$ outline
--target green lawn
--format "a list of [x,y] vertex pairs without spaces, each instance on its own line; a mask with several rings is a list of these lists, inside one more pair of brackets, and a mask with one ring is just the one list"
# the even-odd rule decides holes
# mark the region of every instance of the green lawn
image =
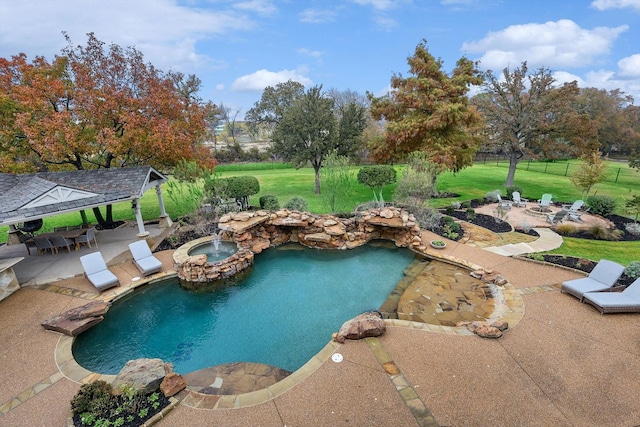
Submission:
[[[251,205],[259,205],[259,197],[268,194],[276,195],[282,207],[292,196],[300,196],[307,200],[311,213],[327,213],[320,196],[314,194],[314,172],[312,168],[293,169],[287,165],[276,163],[221,165],[215,171],[222,177],[241,175],[253,175],[260,181],[261,192],[250,199]],[[453,199],[435,199],[430,203],[435,207],[449,206],[452,201],[462,201],[484,197],[487,192],[501,188],[503,196],[507,169],[504,164],[488,163],[475,165],[456,173],[443,173],[438,180],[438,190],[460,195]],[[568,177],[558,173],[576,166],[576,161],[564,162],[555,162],[545,167],[559,174],[544,173],[544,164],[529,165],[521,164],[516,171],[515,184],[521,188],[523,197],[536,201],[544,193],[552,193],[554,201],[570,202],[582,197],[581,192],[573,186]],[[640,242],[599,242],[568,238],[555,253],[579,256],[596,260],[604,257],[626,264],[630,261],[640,259]],[[617,183],[608,181],[598,184],[593,188],[592,193],[615,197],[618,202],[617,214],[624,215],[624,199],[640,186],[640,174],[621,163],[610,162],[609,167],[613,174],[620,168],[627,167],[623,174],[626,178]],[[188,213],[189,207],[186,198],[175,200],[167,195],[166,186],[163,191],[167,213],[174,219]],[[51,231],[56,226],[77,224],[81,222],[80,213],[71,213],[44,219],[43,231]],[[148,191],[140,203],[144,220],[156,219],[159,215],[155,191]],[[373,199],[370,189],[355,183],[351,201],[350,211],[360,204]],[[115,220],[134,220],[130,202],[113,205]],[[388,185],[383,192],[385,200],[392,200],[394,185]],[[8,227],[1,227],[0,232],[0,241],[6,241]],[[95,222],[92,212],[86,211],[90,222]],[[359,167],[353,167],[354,182]],[[398,166],[399,173],[403,166]]]

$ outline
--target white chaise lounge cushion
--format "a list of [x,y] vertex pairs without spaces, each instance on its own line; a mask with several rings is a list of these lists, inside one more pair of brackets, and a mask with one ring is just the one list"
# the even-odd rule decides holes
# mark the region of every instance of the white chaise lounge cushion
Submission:
[[589,292],[597,292],[607,290],[614,286],[618,279],[624,271],[625,266],[609,260],[600,260],[588,277],[563,282],[561,288],[561,292],[565,292],[573,295],[582,301],[583,294]]
[[110,271],[108,269],[101,253],[99,252],[94,252],[80,257],[80,260],[88,280],[100,291],[119,285],[119,279]]
[[140,240],[129,244],[129,248],[132,254],[134,263],[136,266],[144,276],[158,272],[162,270],[162,264],[152,253],[146,241],[144,240]]

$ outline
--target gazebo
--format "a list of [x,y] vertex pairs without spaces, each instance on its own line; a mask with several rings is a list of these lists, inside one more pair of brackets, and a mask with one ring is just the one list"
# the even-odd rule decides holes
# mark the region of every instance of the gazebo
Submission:
[[8,244],[20,243],[17,224],[35,223],[46,217],[108,205],[121,202],[130,201],[134,210],[139,232],[137,237],[142,238],[149,234],[145,229],[138,201],[145,192],[155,187],[160,209],[160,226],[169,227],[173,223],[166,213],[160,185],[169,179],[151,166],[139,166],[141,167],[115,168],[58,172],[42,172],[19,175],[0,173],[0,225],[9,225]]

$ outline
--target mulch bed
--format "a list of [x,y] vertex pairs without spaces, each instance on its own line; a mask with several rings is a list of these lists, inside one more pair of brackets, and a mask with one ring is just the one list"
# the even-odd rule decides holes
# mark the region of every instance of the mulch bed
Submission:
[[500,233],[509,232],[513,230],[512,226],[508,223],[490,215],[476,213],[474,218],[470,219],[467,218],[467,212],[464,210],[453,210],[455,211],[443,212],[446,215],[454,217],[484,228],[496,233]]

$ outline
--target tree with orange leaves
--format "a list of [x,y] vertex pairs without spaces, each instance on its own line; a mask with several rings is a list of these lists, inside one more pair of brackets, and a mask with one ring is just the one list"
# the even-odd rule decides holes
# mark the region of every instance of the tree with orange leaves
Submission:
[[201,81],[194,76],[186,77],[179,73],[164,73],[144,61],[142,53],[131,47],[124,49],[114,43],[107,47],[92,34],[88,34],[87,46],[74,46],[67,35],[68,46],[50,63],[40,56],[28,64],[25,55],[14,56],[11,60],[0,58],[0,107],[4,113],[0,141],[4,154],[1,159],[0,170],[9,171],[84,169],[150,165],[158,168],[171,167],[183,159],[194,159],[204,167],[211,168],[216,164],[209,151],[202,146],[206,131],[205,119],[213,105],[204,103],[197,96]]
[[371,113],[374,119],[385,121],[385,139],[375,139],[371,147],[374,160],[383,162],[403,160],[410,152],[421,151],[427,153],[428,157],[443,170],[457,171],[472,164],[474,156],[480,144],[478,128],[482,125],[482,120],[475,107],[471,106],[467,94],[470,85],[479,85],[482,81],[481,75],[473,62],[463,57],[457,61],[456,66],[450,76],[442,70],[443,63],[440,59],[436,60],[427,50],[425,39],[416,48],[413,56],[408,58],[410,76],[394,75],[391,80],[391,92],[382,97],[375,97],[368,93],[371,104]]

